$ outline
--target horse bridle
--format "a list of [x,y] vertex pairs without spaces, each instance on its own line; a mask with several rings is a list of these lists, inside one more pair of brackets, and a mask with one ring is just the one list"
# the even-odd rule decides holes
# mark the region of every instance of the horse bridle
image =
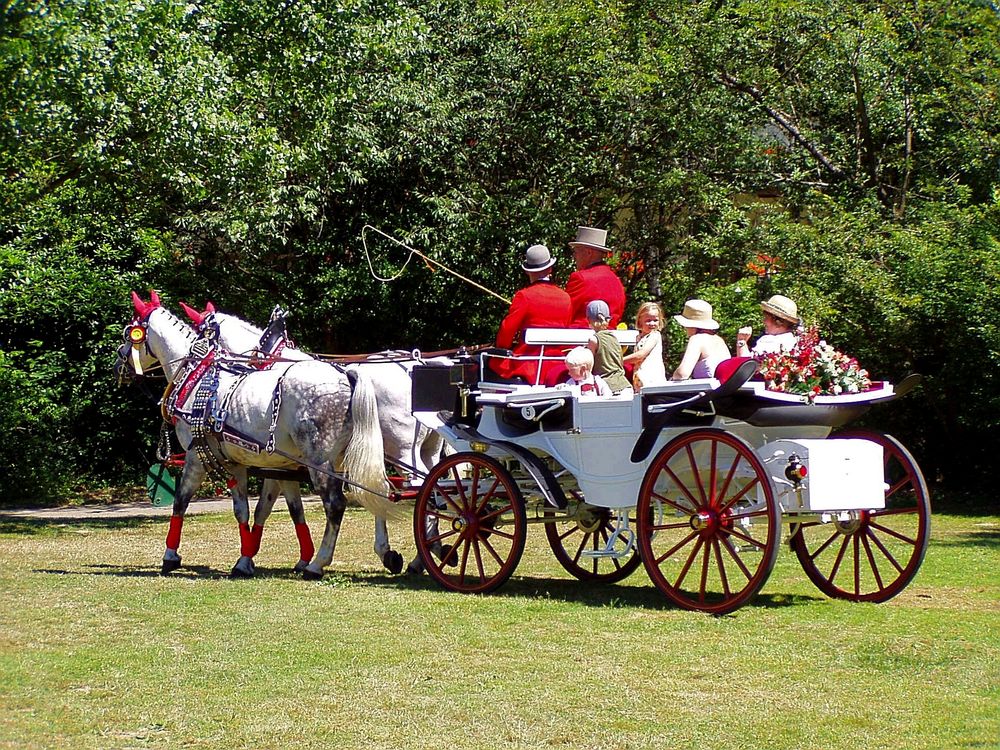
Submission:
[[131,345],[126,356],[121,346],[116,354],[117,362],[122,371],[129,367],[133,370],[136,378],[144,377],[158,370],[163,371],[163,365],[157,361],[154,365],[144,371],[141,362],[141,355],[144,353],[155,360],[154,356],[148,342],[148,325],[146,320],[136,319],[123,330],[123,341]]

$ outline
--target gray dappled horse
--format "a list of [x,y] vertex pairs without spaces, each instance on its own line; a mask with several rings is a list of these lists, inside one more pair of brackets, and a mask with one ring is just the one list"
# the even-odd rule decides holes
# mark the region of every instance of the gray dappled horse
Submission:
[[[440,456],[444,441],[436,432],[421,425],[412,415],[410,371],[419,361],[411,357],[393,355],[384,357],[376,356],[375,361],[359,361],[356,366],[372,380],[376,399],[385,455],[389,461],[406,473],[411,485],[418,486]],[[234,353],[245,356],[249,362],[266,367],[284,367],[291,362],[315,359],[310,355],[295,348],[288,339],[282,320],[273,318],[266,331],[235,316],[216,311],[211,302],[200,312],[181,301],[181,306],[196,328],[201,326],[210,313],[218,325],[220,345]],[[263,527],[279,494],[284,495],[297,530],[305,523],[298,482],[266,479],[262,484],[260,499],[255,509],[253,533],[258,546]],[[398,574],[402,569],[403,557],[391,548],[385,517],[376,516],[374,551],[387,570]],[[418,555],[408,566],[409,572],[419,572],[424,568]]]
[[234,364],[216,347],[204,344],[189,326],[161,306],[155,291],[148,303],[131,293],[136,315],[126,330],[114,369],[121,383],[160,364],[170,384],[164,396],[165,414],[173,419],[178,440],[186,452],[184,467],[176,492],[161,571],[166,575],[180,566],[179,546],[183,521],[190,500],[210,470],[228,474],[241,541],[241,555],[232,572],[237,576],[254,574],[247,493],[247,468],[285,469],[307,466],[313,486],[324,501],[326,529],[318,552],[302,572],[306,578],[319,578],[332,560],[346,504],[343,476],[348,476],[357,501],[378,517],[392,512],[376,404],[371,382],[364,374],[312,360],[295,363],[280,371],[254,370]]

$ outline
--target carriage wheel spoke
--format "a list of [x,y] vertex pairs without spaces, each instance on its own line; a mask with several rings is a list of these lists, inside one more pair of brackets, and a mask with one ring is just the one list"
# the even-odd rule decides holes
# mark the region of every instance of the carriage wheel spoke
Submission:
[[904,569],[879,538],[878,535],[874,534],[869,528],[867,534],[871,541],[876,545],[883,555],[893,566],[899,573],[903,573]]
[[[729,468],[722,487],[719,492],[718,498],[725,498],[731,483],[741,459],[740,455],[736,454],[730,467]],[[728,503],[723,509],[727,508],[732,503]]]
[[[500,484],[499,479],[495,478],[493,483],[489,490],[482,494],[482,500],[475,509],[477,515],[483,512],[489,502],[494,496]],[[509,501],[507,506],[509,509]]]
[[[583,533],[581,541],[579,545],[573,558],[573,563],[579,564],[579,560],[582,554],[586,547],[590,537],[590,533]],[[580,527],[575,527],[578,529]]]
[[428,544],[433,544],[460,533],[450,528],[448,530],[444,531],[435,536],[431,537],[427,537]]
[[903,507],[901,508],[889,508],[874,510],[870,512],[870,518],[897,515],[916,515],[918,511],[916,507]]
[[760,541],[743,533],[738,531],[735,529],[726,529],[728,536],[734,536],[762,550],[766,546],[766,542]]
[[901,533],[889,528],[873,522],[869,521],[869,526],[910,545],[916,545],[916,539],[907,537]]
[[835,559],[833,567],[829,576],[830,581],[835,579],[846,550],[851,538],[850,536],[843,536],[843,542]]
[[694,509],[685,507],[676,502],[673,501],[666,497],[654,492],[652,496],[656,499],[674,508],[680,512],[690,516],[694,514]]
[[690,542],[699,533],[696,531],[692,531],[673,547],[654,561],[658,565],[662,564],[665,560]]
[[813,552],[809,555],[810,559],[814,561],[824,550],[840,536],[840,532],[835,530],[828,539]]
[[[718,444],[712,441],[710,449],[709,469],[708,502],[714,504],[716,497],[717,465],[717,452]],[[723,496],[720,493],[719,497]]]
[[466,537],[463,540],[463,550],[459,573],[459,577],[462,582],[465,582],[468,561],[468,557],[471,545],[471,540]]
[[721,582],[725,596],[729,598],[732,594],[728,584],[728,579],[724,563],[721,554],[720,541],[717,539],[713,539],[712,544],[716,562],[719,572]]
[[692,551],[684,565],[677,579],[674,584],[674,588],[679,589],[683,580],[686,576],[692,564],[703,544],[705,542],[700,536]]
[[887,500],[899,490],[911,483],[911,478],[908,476],[904,476],[894,484],[886,491],[885,496]]
[[479,540],[473,540],[473,550],[476,563],[479,574],[480,580],[484,580],[487,578],[480,550]]
[[862,542],[865,548],[866,555],[879,591],[883,591],[885,587],[882,581],[882,579],[873,554],[869,540],[869,535],[867,532],[862,537]]
[[[460,505],[453,502],[452,503],[459,514],[468,507],[468,500],[464,483],[459,473],[457,464],[451,468],[454,485],[461,503]],[[446,495],[447,499],[451,500],[450,496]]]
[[704,603],[707,586],[708,573],[711,549],[711,545],[706,542],[703,547],[699,595],[698,599],[700,603]]
[[720,540],[727,551],[748,581],[752,579],[752,574],[743,562],[731,541],[727,538],[724,537]]
[[755,477],[752,481],[748,482],[739,492],[724,505],[720,509],[720,513],[724,513],[747,494],[752,489],[759,483],[759,479]]
[[483,538],[481,541],[482,545],[484,546],[494,559],[499,566],[503,567],[503,560],[497,552],[493,546],[487,539]]
[[853,554],[854,576],[855,596],[860,593],[860,534],[853,534]]
[[690,443],[685,445],[685,449],[691,470],[701,498],[701,505],[703,506],[709,504],[706,496],[692,448]]
[[686,485],[676,475],[669,465],[664,465],[663,470],[671,480],[683,493],[691,503],[691,509],[686,509],[677,505],[654,492],[653,496],[667,502],[683,512],[693,515],[694,509],[700,507],[700,503],[693,495]]

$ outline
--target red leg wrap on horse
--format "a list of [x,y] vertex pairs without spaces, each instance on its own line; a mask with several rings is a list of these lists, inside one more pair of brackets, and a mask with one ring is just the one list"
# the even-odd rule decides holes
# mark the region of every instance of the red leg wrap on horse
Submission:
[[170,517],[168,533],[166,540],[166,548],[176,551],[179,545],[184,517],[179,515],[173,515]]
[[303,522],[295,524],[295,531],[299,542],[300,550],[300,559],[309,561],[312,560],[314,553],[314,548],[310,533],[307,524]]
[[252,557],[255,553],[253,540],[251,531],[248,523],[239,523],[239,531],[241,543],[241,555],[244,556]]
[[255,555],[259,552],[264,526],[262,525],[255,525],[251,530],[252,551],[251,556]]

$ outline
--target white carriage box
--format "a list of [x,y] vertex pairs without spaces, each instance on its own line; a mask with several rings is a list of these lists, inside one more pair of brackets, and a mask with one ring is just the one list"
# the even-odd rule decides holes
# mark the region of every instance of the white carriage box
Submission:
[[[884,480],[884,457],[881,445],[868,440],[852,439],[799,440],[781,439],[766,444],[757,451],[770,472],[779,495],[779,501],[785,511],[802,511],[825,512],[884,508],[886,486]],[[792,455],[797,455],[807,472],[801,484],[801,506],[799,496],[784,472]]]

